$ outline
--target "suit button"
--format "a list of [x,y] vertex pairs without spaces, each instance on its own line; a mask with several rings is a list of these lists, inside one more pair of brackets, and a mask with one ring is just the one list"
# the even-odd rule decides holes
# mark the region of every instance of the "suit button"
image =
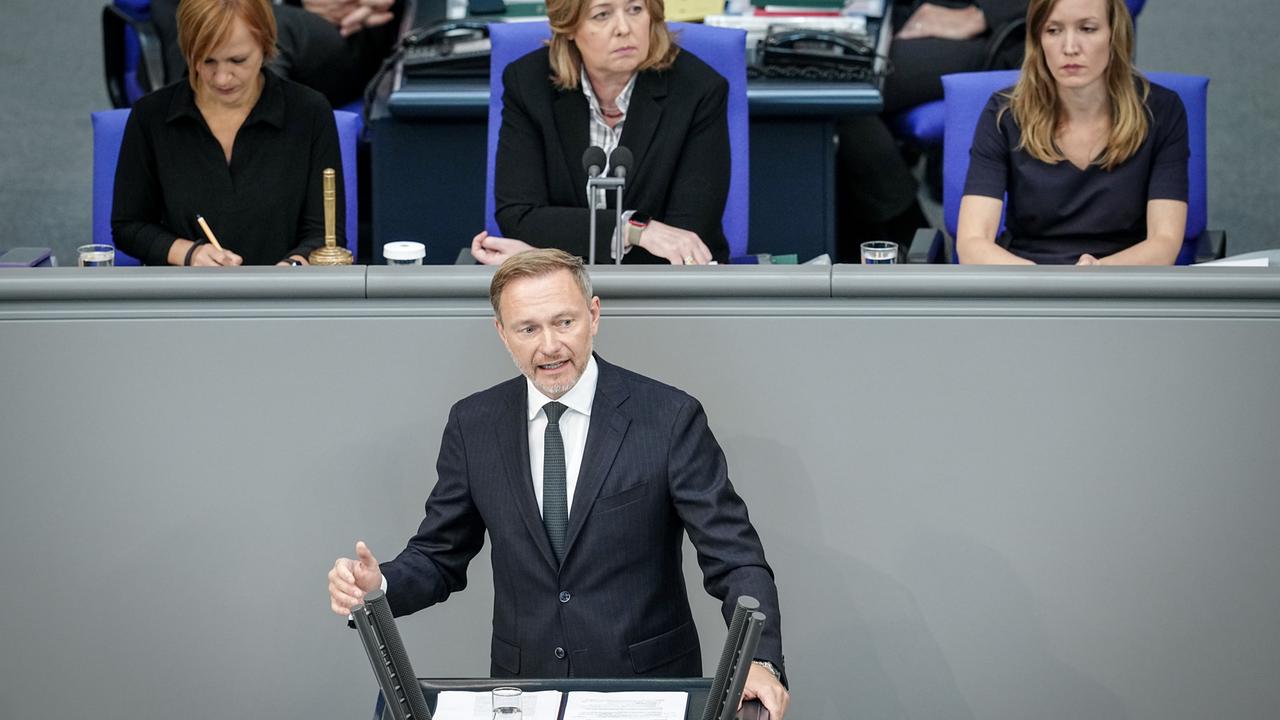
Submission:
[[564,659],[566,655],[565,650],[561,647],[556,647],[554,651],[555,657],[558,659]]
[[571,594],[567,591],[561,591],[559,594],[559,601],[563,603],[567,603],[571,598]]

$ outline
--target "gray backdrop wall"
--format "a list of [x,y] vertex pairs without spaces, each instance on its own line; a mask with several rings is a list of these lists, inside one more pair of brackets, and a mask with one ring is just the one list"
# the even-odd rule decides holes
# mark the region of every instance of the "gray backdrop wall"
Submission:
[[[796,718],[909,718],[1272,719],[1280,715],[1280,480],[1280,382],[1280,274],[1266,271],[1188,269],[1095,272],[896,268],[884,274],[855,267],[765,275],[734,273],[599,273],[606,314],[597,347],[607,358],[689,390],[703,401],[777,573]],[[483,301],[484,270],[399,276],[362,269],[300,275],[268,268],[231,273],[119,268],[89,277],[70,269],[0,274],[0,717],[367,718],[375,686],[355,636],[327,607],[324,572],[361,537],[385,559],[397,551],[419,521],[447,408],[455,399],[513,375]],[[492,584],[484,554],[473,563],[469,590],[400,624],[420,676],[485,676]],[[725,633],[714,600],[694,595],[708,671]],[[689,586],[701,586],[691,560]]]
[[[88,114],[109,104],[103,86],[99,13],[104,0],[5,0],[0,35],[0,95],[8,100],[0,119],[0,137],[6,138],[0,157],[0,249],[30,244],[55,247],[63,263],[74,259],[74,247],[90,240],[91,136]],[[1280,246],[1274,237],[1272,210],[1280,205],[1280,168],[1275,149],[1280,146],[1280,130],[1272,119],[1280,116],[1280,53],[1275,52],[1274,39],[1280,36],[1280,10],[1274,0],[1234,0],[1208,4],[1194,0],[1150,0],[1140,20],[1139,61],[1143,68],[1204,74],[1213,78],[1210,93],[1209,151],[1210,227],[1227,230],[1232,253]]]

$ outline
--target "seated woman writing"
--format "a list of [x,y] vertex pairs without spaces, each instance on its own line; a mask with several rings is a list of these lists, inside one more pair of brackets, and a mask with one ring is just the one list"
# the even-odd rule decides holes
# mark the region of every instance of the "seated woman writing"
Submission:
[[[728,82],[700,59],[678,47],[664,21],[662,0],[550,0],[546,5],[552,33],[549,45],[511,63],[504,72],[503,115],[495,166],[495,216],[504,234],[522,241],[478,235],[473,242],[473,255],[483,263],[498,263],[511,254],[530,247],[556,247],[587,258],[590,214],[581,159],[588,146],[600,146],[607,155],[621,145],[635,156],[624,194],[623,222],[624,262],[664,262],[694,264],[728,260],[728,245],[721,226],[729,185],[730,159],[727,118]],[[615,219],[613,206],[597,202],[597,260],[610,262]],[[599,193],[613,203],[614,193]]]
[[[1133,23],[1123,0],[1032,0],[1028,12],[1026,56],[1017,86],[993,95],[978,123],[971,151],[971,162],[959,214],[956,243],[960,262],[982,264],[1068,264],[1167,265],[1173,263],[1183,242],[1186,222],[1188,140],[1185,109],[1176,93],[1147,81],[1132,67]],[[998,237],[1004,194],[1008,193],[1006,231]]]
[[[148,265],[227,266],[245,264],[306,264],[308,252],[324,243],[323,171],[326,167],[337,170],[339,199],[343,198],[341,160],[336,126],[330,106],[319,93],[263,70],[263,64],[276,50],[276,27],[268,0],[182,0],[178,9],[179,41],[191,74],[139,100],[130,115],[122,142],[115,181],[111,230],[117,247]],[[196,218],[202,215],[223,249],[210,244]],[[340,246],[345,209],[339,200],[336,216]]]

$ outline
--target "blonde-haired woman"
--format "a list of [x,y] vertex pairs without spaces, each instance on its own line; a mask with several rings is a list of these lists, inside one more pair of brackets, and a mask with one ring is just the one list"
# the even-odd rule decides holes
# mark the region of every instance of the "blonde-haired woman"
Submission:
[[[1066,264],[1169,265],[1175,260],[1184,237],[1187,211],[1187,125],[1185,109],[1176,93],[1147,81],[1132,67],[1133,23],[1123,0],[1032,0],[1028,9],[1026,55],[1017,86],[994,94],[977,125],[958,223],[956,244],[960,262],[978,264]],[[997,237],[1003,208],[1007,210],[1005,232]]]
[[[589,211],[581,159],[588,146],[601,146],[608,154],[621,145],[633,153],[634,161],[624,197],[622,238],[628,263],[702,264],[728,260],[728,244],[720,225],[729,189],[730,157],[727,117],[728,82],[706,63],[678,47],[664,21],[663,0],[547,0],[547,12],[552,33],[550,44],[510,63],[504,73],[503,113],[495,164],[495,219],[507,238],[488,237],[484,232],[474,238],[471,252],[481,263],[496,264],[529,247],[555,247],[582,257],[588,257]],[[610,259],[615,211],[598,209],[596,258]]]

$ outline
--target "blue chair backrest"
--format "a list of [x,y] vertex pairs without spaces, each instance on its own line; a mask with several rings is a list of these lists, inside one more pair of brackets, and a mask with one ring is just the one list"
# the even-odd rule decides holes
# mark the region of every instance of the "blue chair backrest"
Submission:
[[[136,33],[130,28],[125,27],[124,54],[125,90],[130,106],[145,94],[141,84],[138,79],[138,69],[140,54],[139,40]],[[113,4],[131,16],[139,20],[150,20],[150,0],[114,0]]]
[[[749,203],[749,131],[746,87],[745,36],[744,31],[671,21],[668,25],[676,34],[677,43],[697,56],[727,79],[729,86],[727,113],[731,155],[730,186],[722,223],[732,257],[746,254],[748,243]],[[507,64],[541,47],[551,37],[547,22],[492,23],[489,27],[492,41],[486,187],[485,228],[492,234],[500,234],[495,218],[494,177],[495,162],[502,112],[503,72]]]
[[[94,141],[93,158],[93,242],[114,245],[111,227],[111,217],[116,167],[125,127],[130,113],[130,108],[95,112],[91,115]],[[336,110],[334,114],[338,133],[342,161],[346,215],[345,227],[347,248],[355,255],[358,242],[358,201],[356,159],[356,143],[363,122],[358,114]],[[140,261],[117,250],[116,265],[139,265]]]
[[1135,20],[1141,12],[1147,0],[1126,0],[1126,4],[1131,15]]
[[[954,238],[959,209],[969,165],[971,147],[976,126],[983,109],[993,93],[1017,83],[1019,70],[944,75],[942,79],[946,106],[946,125],[944,139],[943,184],[945,229]],[[1185,243],[1177,261],[1179,265],[1194,261],[1195,242],[1207,225],[1207,163],[1206,154],[1207,132],[1207,94],[1208,78],[1171,73],[1154,72],[1145,74],[1150,81],[1174,91],[1179,95],[1186,109],[1188,125],[1189,158],[1188,163],[1188,212]]]

